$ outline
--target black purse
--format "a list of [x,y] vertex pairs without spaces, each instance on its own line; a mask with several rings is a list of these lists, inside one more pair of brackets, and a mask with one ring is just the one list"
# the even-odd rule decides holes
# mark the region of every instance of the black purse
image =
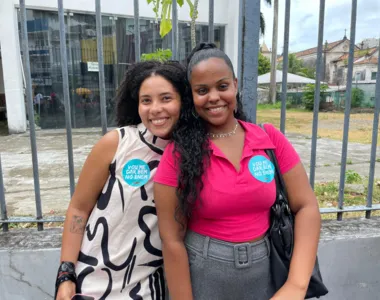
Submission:
[[[288,204],[286,188],[281,174],[279,168],[277,160],[273,150],[265,150],[275,168],[276,196],[276,200],[271,209],[271,226],[268,233],[271,247],[270,261],[271,265],[271,271],[274,285],[277,291],[283,286],[287,279],[294,245],[294,216]],[[312,274],[305,299],[318,298],[327,294],[328,290],[323,282],[319,267],[318,258],[316,258],[316,262]],[[261,124],[261,128],[265,129]]]

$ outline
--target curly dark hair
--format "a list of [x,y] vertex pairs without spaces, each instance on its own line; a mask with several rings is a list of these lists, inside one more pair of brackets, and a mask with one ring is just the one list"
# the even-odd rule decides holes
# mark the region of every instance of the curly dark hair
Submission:
[[[180,155],[178,163],[179,168],[177,194],[179,201],[177,212],[187,217],[191,217],[191,211],[195,202],[199,198],[199,194],[203,187],[202,177],[209,163],[210,151],[209,140],[207,136],[207,131],[206,122],[194,114],[195,109],[192,97],[189,97],[187,101],[182,101],[181,115],[172,136],[174,144],[174,152]],[[227,55],[214,44],[210,43],[201,43],[193,49],[187,60],[187,75],[190,80],[193,67],[202,61],[215,57],[223,59],[226,63],[235,77],[233,66]],[[243,112],[242,105],[239,94],[237,96],[237,110],[234,117],[245,122],[246,118]]]
[[156,75],[162,76],[172,84],[181,97],[181,101],[184,101],[188,94],[188,87],[186,75],[186,69],[183,65],[176,61],[158,62],[160,61],[145,61],[136,63],[130,66],[126,72],[117,94],[116,105],[116,121],[118,126],[121,127],[131,125],[137,125],[142,122],[138,113],[139,97],[139,92],[141,85],[145,79],[151,76]]

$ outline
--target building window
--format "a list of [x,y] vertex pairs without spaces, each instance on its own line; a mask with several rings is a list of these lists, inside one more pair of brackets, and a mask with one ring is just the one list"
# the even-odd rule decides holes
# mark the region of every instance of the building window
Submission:
[[355,74],[355,78],[354,76],[353,81],[364,81],[366,77],[366,71],[360,71],[362,72],[356,72]]
[[[36,110],[40,115],[40,128],[65,128],[62,69],[61,63],[58,12],[33,10],[27,10],[27,26],[33,95],[41,94],[44,99]],[[65,17],[67,37],[67,54],[72,123],[73,128],[101,126],[100,115],[100,102],[97,60],[96,22],[94,14],[73,13]],[[134,21],[133,17],[126,17],[102,16],[103,52],[105,79],[108,126],[115,126],[114,116],[116,92],[124,76],[125,71],[131,63],[135,63],[135,54]],[[159,32],[159,22],[151,19],[140,18],[140,46],[141,54],[153,52],[160,48],[165,49],[171,49],[171,32],[161,39]],[[185,22],[179,22],[179,60],[184,61],[191,51],[191,39],[190,24]],[[225,31],[224,26],[215,25],[214,31],[215,43],[223,50]],[[196,42],[208,41],[208,26],[196,24]]]
[[377,74],[377,72],[372,72],[371,76],[371,80],[376,80]]

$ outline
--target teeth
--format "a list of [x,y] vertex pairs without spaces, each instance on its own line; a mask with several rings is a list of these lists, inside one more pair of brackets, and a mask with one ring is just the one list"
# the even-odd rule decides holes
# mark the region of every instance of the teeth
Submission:
[[210,108],[209,110],[212,112],[218,112],[223,110],[225,108],[223,107],[220,107],[216,108]]
[[164,119],[158,119],[152,120],[152,123],[155,125],[161,125],[165,123],[166,119],[167,118],[162,118]]

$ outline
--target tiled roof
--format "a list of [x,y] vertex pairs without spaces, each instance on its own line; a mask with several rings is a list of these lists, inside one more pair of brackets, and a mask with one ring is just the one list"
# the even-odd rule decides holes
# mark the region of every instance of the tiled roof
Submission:
[[[309,49],[294,53],[295,54],[297,58],[313,54],[317,53],[318,49],[318,47],[314,47]],[[331,50],[342,43],[346,41],[350,42],[349,41],[348,39],[343,39],[341,40],[329,43],[328,42],[327,47],[325,43],[323,46],[323,49],[329,51]],[[283,58],[282,56],[276,61],[280,62],[284,59]]]
[[378,58],[374,57],[370,57],[370,58],[353,63],[356,65],[371,64],[376,64],[377,66],[378,62]]
[[[315,48],[312,48],[298,52],[295,53],[297,57],[300,57],[310,55],[316,53],[317,53],[318,47],[313,47]],[[344,39],[330,43],[327,44],[327,48],[324,44],[323,49],[329,51],[332,49],[345,41],[345,39]],[[349,41],[348,39],[347,41]]]
[[[362,50],[358,50],[354,52],[354,58],[358,59],[359,58],[364,57],[366,55],[372,56],[377,50],[377,47],[373,47],[375,48],[364,49]],[[333,61],[336,62],[341,61],[347,59],[348,59],[349,55],[348,52],[337,59]]]

